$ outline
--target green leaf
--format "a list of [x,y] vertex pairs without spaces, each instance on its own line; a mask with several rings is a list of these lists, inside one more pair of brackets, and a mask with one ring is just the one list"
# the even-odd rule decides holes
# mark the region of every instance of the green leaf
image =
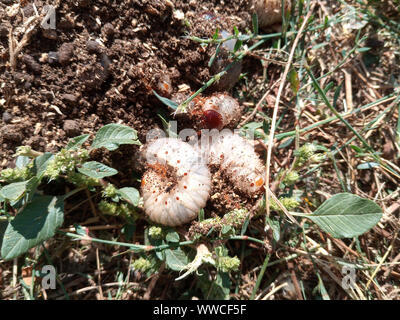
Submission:
[[18,156],[16,160],[16,164],[15,162],[17,168],[21,169],[27,166],[31,160],[29,157],[25,156]]
[[332,105],[334,109],[335,107],[335,110],[337,106],[337,102],[339,98],[340,94],[341,91],[343,86],[343,82],[336,88],[335,92]]
[[300,88],[300,81],[298,75],[298,74],[295,69],[292,69],[289,73],[288,78],[289,76],[289,81],[291,85],[291,87],[295,95],[297,94]]
[[217,40],[219,37],[219,28],[217,27],[213,35],[213,40]]
[[6,220],[0,220],[0,249],[1,249],[4,236],[4,234],[8,225],[8,221]]
[[270,227],[273,233],[273,237],[276,242],[278,242],[280,239],[280,225],[279,221],[276,220],[271,218],[266,217],[266,222]]
[[253,13],[252,16],[252,20],[253,34],[256,35],[258,34],[259,30],[259,28],[258,17],[256,13]]
[[363,153],[364,151],[363,149],[355,145],[350,145],[350,146],[355,152],[359,153]]
[[198,216],[198,221],[201,222],[206,218],[204,218],[205,216],[204,210],[202,207],[199,211]]
[[32,177],[32,178],[26,181],[12,183],[3,187],[0,191],[0,196],[4,198],[9,200],[14,201],[18,200],[26,191],[29,191],[35,188],[36,188],[38,180],[36,177]]
[[24,193],[26,189],[26,187],[27,181],[21,181],[23,182],[18,182],[12,183],[3,187],[0,191],[0,196],[1,196],[5,199],[12,200],[16,200],[20,198]]
[[140,195],[138,190],[132,187],[123,187],[125,188],[118,189],[117,192],[123,199],[130,203],[134,206],[138,206],[140,199]]
[[164,104],[169,107],[175,110],[177,109],[178,105],[177,103],[167,98],[163,97],[159,95],[153,90],[154,95]]
[[225,237],[231,235],[235,235],[235,230],[232,226],[228,225],[223,225],[221,229],[221,235]]
[[97,149],[103,147],[111,151],[116,150],[120,145],[125,144],[135,144],[140,145],[140,142],[138,141],[137,134],[136,130],[127,126],[122,125],[118,124],[108,124],[101,128],[97,133],[93,142],[91,146],[92,149]]
[[368,199],[364,199],[358,196],[348,193],[341,193],[335,195],[323,203],[314,213],[306,215],[301,214],[301,215],[310,219],[314,222],[323,230],[336,238],[351,238],[363,234],[376,225],[382,217],[382,209],[375,203]]
[[211,57],[208,63],[208,67],[211,68],[211,67],[214,62],[220,51],[221,45],[221,43],[219,43],[216,48],[216,51],[215,52]]
[[204,299],[211,300],[228,300],[230,291],[231,282],[228,273],[219,272],[214,280],[210,281],[209,278],[209,274],[205,273],[198,277],[198,285],[203,293]]
[[174,231],[170,231],[172,232],[168,232],[165,239],[166,239],[167,242],[173,242],[178,243],[180,239],[178,233]]
[[82,146],[84,142],[88,141],[87,140],[90,136],[89,134],[85,134],[73,138],[69,140],[69,141],[66,147],[67,150],[71,150],[76,149]]
[[242,41],[238,40],[237,40],[234,47],[233,52],[235,52],[235,53],[242,47],[243,43]]
[[188,263],[188,259],[185,253],[181,248],[178,248],[173,250],[169,249],[165,250],[166,263],[168,267],[172,270],[177,271],[181,271]]
[[284,141],[279,145],[278,149],[281,149],[289,147],[294,141],[295,139],[295,137],[290,137]]
[[63,201],[59,198],[51,196],[44,196],[36,198],[21,211],[16,216],[8,225],[5,232],[1,249],[1,257],[6,260],[12,259],[26,252],[31,248],[54,236],[56,229],[62,226],[64,214],[63,212],[64,208]]
[[40,180],[43,176],[45,171],[46,170],[49,163],[54,157],[53,153],[47,152],[34,159],[34,165],[35,173],[38,177]]
[[372,49],[369,47],[364,47],[362,48],[358,48],[357,47],[356,52],[360,53],[369,51],[370,50]]
[[173,122],[168,121],[159,113],[158,112],[157,116],[161,119],[164,130],[167,134],[168,137],[173,138],[178,138],[178,136],[176,133],[176,128],[172,126],[172,124]]
[[95,161],[91,161],[83,164],[82,167],[78,168],[79,172],[92,178],[98,178],[98,179],[117,174],[118,172],[117,170],[109,167],[101,163]]

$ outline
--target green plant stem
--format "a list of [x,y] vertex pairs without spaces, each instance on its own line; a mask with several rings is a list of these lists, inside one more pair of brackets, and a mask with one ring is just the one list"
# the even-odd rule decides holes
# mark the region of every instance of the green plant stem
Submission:
[[[58,229],[58,233],[69,237],[74,239],[92,241],[94,242],[120,246],[127,247],[134,252],[138,253],[142,252],[159,251],[170,248],[177,247],[185,246],[195,244],[195,241],[185,241],[177,243],[173,243],[165,244],[157,246],[145,245],[139,245],[128,243],[106,240],[100,239],[69,232],[65,232]],[[252,237],[244,236],[233,236],[226,239],[220,238],[214,239],[210,241],[233,240],[246,240],[256,242],[264,245],[263,241]]]
[[261,269],[257,279],[256,284],[252,292],[252,294],[250,300],[254,300],[256,293],[261,283],[261,281],[263,277],[267,267],[270,257],[270,256],[268,253],[265,259],[263,264],[262,269]]

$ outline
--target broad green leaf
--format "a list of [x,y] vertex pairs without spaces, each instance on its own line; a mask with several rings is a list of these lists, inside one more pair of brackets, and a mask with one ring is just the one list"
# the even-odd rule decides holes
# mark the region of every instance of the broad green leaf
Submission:
[[59,198],[51,196],[44,196],[35,198],[20,212],[16,216],[8,225],[5,232],[1,249],[1,257],[6,260],[12,259],[26,252],[31,248],[54,236],[56,229],[62,225],[64,213],[63,212],[64,208],[63,201]]
[[9,200],[14,201],[18,200],[26,191],[30,191],[36,188],[38,180],[36,177],[32,177],[32,178],[26,181],[12,183],[3,187],[0,191],[0,196],[4,198]]
[[98,179],[117,174],[118,172],[117,170],[109,167],[101,163],[95,161],[91,161],[83,164],[82,167],[78,168],[79,172],[88,176],[92,178],[96,178]]
[[82,146],[85,141],[86,143],[87,139],[91,136],[88,134],[84,134],[70,139],[66,147],[67,150],[72,150],[78,148]]
[[231,282],[229,276],[229,274],[225,273],[219,272],[214,280],[209,280],[209,274],[203,273],[199,276],[197,284],[202,292],[205,299],[210,300],[228,300],[230,291]]
[[125,188],[118,189],[117,193],[125,200],[130,203],[134,206],[138,206],[140,198],[140,195],[138,190],[132,187],[123,187]]
[[375,203],[368,199],[364,199],[358,196],[348,193],[341,193],[335,195],[323,203],[314,213],[306,215],[300,215],[310,219],[318,225],[323,230],[336,238],[351,238],[363,234],[376,225],[382,217],[382,209]]
[[225,237],[230,235],[234,235],[235,233],[235,229],[230,225],[223,225],[221,229],[221,235]]
[[97,149],[103,147],[111,151],[116,150],[120,145],[125,144],[135,144],[140,145],[140,142],[138,141],[137,134],[136,130],[127,126],[122,125],[118,124],[108,124],[101,128],[97,133],[91,147],[93,149]]
[[29,157],[25,156],[18,156],[16,160],[16,164],[15,162],[17,168],[21,169],[27,166],[31,160]]
[[169,232],[168,232],[166,236],[166,241],[169,242],[177,242],[175,243],[179,242],[180,238],[179,239],[179,234],[177,232],[173,231]]
[[181,271],[188,263],[188,259],[185,253],[182,249],[178,248],[173,250],[169,249],[165,250],[166,263],[168,267],[172,270],[177,271]]
[[6,199],[11,200],[16,200],[20,198],[24,193],[26,190],[27,181],[21,181],[23,182],[18,182],[12,183],[3,187],[0,191],[0,196],[1,196]]
[[49,163],[54,157],[53,153],[47,152],[34,159],[34,165],[35,173],[38,177],[39,179],[43,177],[45,170],[46,170]]
[[8,225],[8,221],[6,220],[0,220],[0,250],[2,245],[4,234]]

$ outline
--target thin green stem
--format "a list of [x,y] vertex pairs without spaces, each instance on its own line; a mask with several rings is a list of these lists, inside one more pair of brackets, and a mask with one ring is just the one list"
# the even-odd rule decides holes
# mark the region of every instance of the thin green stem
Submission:
[[255,287],[253,289],[252,294],[250,300],[254,300],[256,293],[260,285],[265,272],[271,255],[267,254],[263,264],[262,269],[261,269],[257,279]]

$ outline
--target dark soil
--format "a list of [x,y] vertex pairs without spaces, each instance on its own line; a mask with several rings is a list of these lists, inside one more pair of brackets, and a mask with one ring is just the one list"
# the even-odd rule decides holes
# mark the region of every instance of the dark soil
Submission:
[[[209,69],[208,63],[215,50],[215,46],[202,47],[199,43],[185,38],[186,34],[204,38],[211,38],[217,28],[231,32],[233,25],[243,32],[252,27],[247,1],[234,0],[227,3],[220,1],[139,1],[88,1],[62,1],[56,12],[56,30],[46,30],[38,26],[30,36],[30,40],[17,58],[15,70],[9,67],[8,33],[11,26],[14,31],[23,23],[19,14],[10,18],[5,10],[0,13],[1,25],[0,96],[2,97],[0,129],[0,168],[14,166],[12,156],[19,145],[27,145],[38,151],[56,152],[66,144],[69,138],[86,133],[94,133],[105,124],[118,122],[136,128],[140,141],[145,142],[146,133],[151,129],[163,127],[158,113],[170,119],[170,112],[153,94],[153,90],[166,97],[174,96],[186,84],[185,95],[196,90],[215,73],[221,70],[228,62],[226,55]],[[126,147],[124,153],[120,152],[110,156],[110,163],[121,172],[121,176],[130,176],[135,160],[133,154],[135,147]],[[230,90],[235,81],[222,81],[209,88],[208,92]],[[236,194],[230,190],[223,197],[223,205],[232,201],[239,205]],[[33,6],[28,1],[24,8],[25,20],[34,15]],[[36,8],[40,14],[44,1],[36,1]],[[104,151],[91,156],[104,161]],[[240,68],[233,68],[233,73],[240,74]],[[20,42],[22,35],[15,39]]]
[[[1,23],[0,95],[3,100],[0,109],[2,116],[0,122],[2,128],[0,138],[1,149],[0,162],[1,167],[9,166],[16,146],[28,144],[39,151],[56,151],[65,145],[69,137],[79,134],[92,133],[105,124],[119,122],[135,128],[142,142],[148,130],[162,125],[156,111],[164,108],[151,92],[155,90],[160,94],[168,96],[177,91],[179,86],[185,84],[195,90],[211,77],[207,64],[215,48],[202,48],[198,43],[184,38],[185,34],[201,37],[211,37],[216,28],[231,31],[233,24],[244,32],[250,21],[244,1],[232,1],[228,4],[212,1],[159,1],[89,1],[63,1],[57,10],[56,30],[51,36],[39,27],[32,34],[29,42],[18,57],[15,71],[9,67],[8,31],[11,26],[15,29],[23,23],[19,14],[10,19],[4,9],[0,12]],[[24,10],[26,19],[35,14],[29,1]],[[41,12],[43,1],[36,1],[37,11]],[[182,21],[175,12],[185,13]]]

